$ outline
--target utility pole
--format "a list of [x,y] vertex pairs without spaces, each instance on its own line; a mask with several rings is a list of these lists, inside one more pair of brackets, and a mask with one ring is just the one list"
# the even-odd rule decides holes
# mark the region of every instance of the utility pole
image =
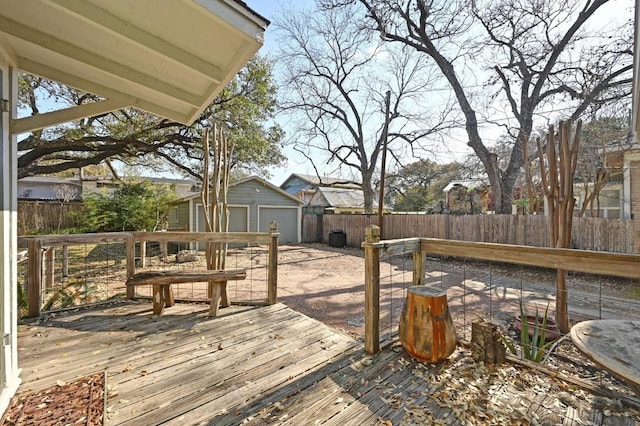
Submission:
[[385,175],[386,163],[387,145],[389,121],[390,100],[391,92],[387,90],[385,100],[385,120],[382,137],[383,139],[383,143],[380,186],[378,217],[378,225],[380,229],[380,238],[384,240],[383,217],[383,205],[384,195]]

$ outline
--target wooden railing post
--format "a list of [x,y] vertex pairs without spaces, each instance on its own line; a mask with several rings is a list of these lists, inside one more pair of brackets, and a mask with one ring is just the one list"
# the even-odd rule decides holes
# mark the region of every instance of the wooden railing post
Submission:
[[28,241],[28,256],[29,260],[28,279],[28,317],[37,317],[40,315],[42,302],[41,292],[42,286],[42,244],[40,239],[32,239]]
[[50,289],[54,287],[55,283],[55,247],[51,246],[44,249],[43,266],[44,275],[43,290]]
[[380,309],[380,249],[369,244],[380,242],[380,228],[376,225],[368,225],[365,231],[365,242],[363,243],[365,259],[365,350],[372,355],[380,351],[380,347],[379,313]]
[[[126,253],[127,264],[126,262],[127,270],[127,279],[131,278],[135,272],[135,243],[134,238],[132,233],[126,237],[125,245]],[[135,294],[135,288],[132,286],[127,286],[126,292],[127,298],[130,300],[134,298]]]
[[268,259],[268,297],[267,299],[269,304],[273,304],[277,303],[277,272],[278,258],[278,239],[279,235],[278,230],[278,226],[276,222],[271,222],[270,226],[271,242],[269,246]]
[[413,285],[416,286],[425,284],[425,266],[424,261],[426,253],[420,250],[413,252]]
[[63,281],[65,281],[68,277],[68,264],[69,250],[68,245],[63,245],[63,250],[62,269],[62,273]]
[[147,242],[145,241],[141,241],[140,243],[139,241],[140,253],[140,261],[139,265],[141,269],[146,267],[146,259],[147,255],[146,254]]

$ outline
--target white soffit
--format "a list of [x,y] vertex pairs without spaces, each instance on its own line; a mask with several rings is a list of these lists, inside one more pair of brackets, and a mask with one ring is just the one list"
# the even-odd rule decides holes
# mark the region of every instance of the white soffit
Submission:
[[191,124],[262,45],[264,32],[269,22],[247,8],[242,1],[223,0],[0,0],[0,52],[15,68],[72,86],[108,99],[105,108],[116,109],[123,106],[132,106],[186,124]]

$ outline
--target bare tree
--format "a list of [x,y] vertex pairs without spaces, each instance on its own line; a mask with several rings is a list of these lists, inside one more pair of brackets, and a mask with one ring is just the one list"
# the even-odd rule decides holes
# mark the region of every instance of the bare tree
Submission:
[[[361,9],[351,5],[343,9],[329,9],[325,13],[296,10],[287,11],[276,23],[281,35],[279,63],[283,69],[284,81],[282,85],[285,91],[282,107],[297,120],[299,132],[295,136],[297,150],[307,157],[315,166],[314,154],[325,152],[327,163],[337,162],[356,171],[361,177],[366,213],[372,213],[374,194],[374,179],[383,147],[385,118],[384,107],[386,92],[391,91],[388,140],[388,153],[396,161],[410,152],[424,148],[422,142],[429,135],[446,126],[445,113],[435,119],[427,115],[424,106],[426,92],[433,82],[425,60],[408,49],[400,49],[393,46],[382,47],[378,38],[369,31],[364,31],[358,26],[363,18]],[[448,103],[446,98],[440,102]]]
[[[77,197],[79,192],[77,188],[68,184],[56,184],[53,188],[55,194],[57,198],[60,202],[61,206],[73,200]],[[58,231],[61,229],[63,214],[60,214],[58,221]]]
[[[596,25],[599,10],[610,0],[561,0],[555,1],[521,0],[475,1],[451,0],[326,0],[322,3],[330,10],[351,6],[355,1],[365,7],[370,22],[384,40],[401,44],[422,53],[436,64],[454,94],[463,117],[469,145],[481,161],[496,199],[496,212],[510,213],[513,189],[523,164],[523,142],[530,138],[536,116],[546,106],[560,107],[559,115],[576,120],[587,110],[600,108],[629,96],[631,87],[633,29],[631,19],[621,28],[587,29],[588,24]],[[483,121],[503,126],[513,138],[511,153],[507,166],[501,168],[494,153],[481,135]],[[508,122],[493,120],[498,111]],[[479,118],[481,109],[487,113],[488,119]],[[482,76],[470,81],[470,75]]]

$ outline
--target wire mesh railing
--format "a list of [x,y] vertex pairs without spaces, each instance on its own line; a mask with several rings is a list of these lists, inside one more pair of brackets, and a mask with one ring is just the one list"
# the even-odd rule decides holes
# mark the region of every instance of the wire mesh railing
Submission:
[[547,310],[554,312],[557,268],[568,270],[567,286],[570,316],[575,320],[599,318],[604,319],[629,319],[640,318],[639,300],[640,296],[640,271],[637,267],[638,259],[637,255],[601,253],[576,250],[542,248],[419,238],[379,241],[364,242],[366,295],[365,320],[369,319],[369,328],[365,323],[365,342],[370,341],[368,350],[373,351],[381,341],[388,341],[395,334],[408,286],[426,284],[446,290],[451,314],[458,327],[459,336],[464,340],[470,340],[471,323],[477,319],[495,320],[509,326],[523,310],[525,314],[534,315],[537,309],[541,316]]
[[[131,287],[127,286],[127,280],[137,272],[146,271],[183,271],[207,269],[205,246],[209,243],[219,243],[228,247],[223,269],[246,269],[246,279],[227,282],[227,293],[232,303],[247,304],[258,304],[274,303],[277,274],[277,231],[269,233],[236,233],[134,232],[39,236],[20,238],[19,242],[22,247],[28,247],[23,258],[18,264],[19,301],[21,315],[34,317],[43,312],[129,298],[151,298],[152,292],[151,285]],[[174,283],[172,290],[176,301],[209,302],[208,282]]]

